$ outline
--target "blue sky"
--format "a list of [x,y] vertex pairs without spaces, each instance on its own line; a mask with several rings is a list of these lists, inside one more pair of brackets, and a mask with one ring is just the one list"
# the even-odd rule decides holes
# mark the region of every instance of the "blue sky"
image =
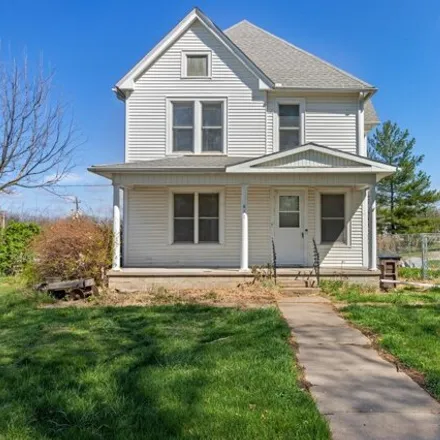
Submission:
[[[371,0],[362,4],[351,1],[309,1],[275,0],[268,2],[226,0],[190,2],[185,0],[160,2],[132,0],[126,3],[112,0],[98,1],[0,0],[0,38],[3,48],[10,47],[13,55],[20,57],[25,48],[31,61],[36,61],[41,54],[46,62],[56,68],[56,89],[73,108],[77,125],[86,141],[76,157],[78,165],[65,185],[107,184],[106,180],[87,174],[86,167],[92,164],[123,161],[123,104],[117,100],[110,88],[171,29],[193,6],[197,5],[223,29],[245,18],[263,28],[377,86],[379,90],[374,101],[381,120],[391,119],[409,130],[417,140],[416,152],[425,154],[424,169],[431,175],[434,186],[440,189],[440,182],[437,128],[440,122],[440,2],[428,0],[413,1],[403,0]],[[58,198],[41,191],[20,192],[0,202],[6,209],[61,214],[73,208],[72,197],[77,196],[86,210],[101,214],[110,214],[111,193],[110,188],[71,186],[65,189],[66,199]]]

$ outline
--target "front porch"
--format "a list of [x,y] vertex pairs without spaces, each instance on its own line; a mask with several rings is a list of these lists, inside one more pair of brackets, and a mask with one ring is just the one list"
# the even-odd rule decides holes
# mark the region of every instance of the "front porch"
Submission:
[[276,262],[280,278],[303,279],[311,276],[309,268],[316,264],[316,250],[324,278],[348,278],[353,281],[379,280],[376,270],[376,209],[375,184],[382,178],[392,173],[394,168],[357,155],[314,144],[307,144],[300,147],[251,159],[238,157],[198,155],[165,158],[151,161],[94,167],[90,170],[111,179],[114,187],[114,246],[113,269],[109,274],[111,287],[120,288],[146,288],[154,284],[187,286],[237,283],[252,279],[251,267]]
[[[254,275],[250,272],[243,272],[236,268],[187,268],[151,267],[149,268],[125,268],[108,271],[109,287],[122,291],[143,291],[154,288],[161,287],[172,289],[183,289],[196,288],[209,289],[219,287],[235,287],[239,284],[252,282]],[[366,284],[379,286],[380,271],[358,268],[337,269],[327,268],[320,268],[320,274],[321,280],[341,280],[353,283]],[[302,268],[277,268],[277,283],[281,285],[294,283],[300,287],[316,280],[316,274],[312,267]]]

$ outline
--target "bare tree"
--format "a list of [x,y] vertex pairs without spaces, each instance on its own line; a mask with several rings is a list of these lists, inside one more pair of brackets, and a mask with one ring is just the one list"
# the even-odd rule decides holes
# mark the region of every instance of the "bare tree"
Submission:
[[15,188],[51,188],[67,175],[73,166],[72,162],[73,150],[78,144],[72,122],[67,115],[67,109],[53,94],[53,72],[46,74],[42,66],[38,68],[35,75],[30,75],[26,58],[22,64],[15,62],[0,62],[0,193],[10,193]]

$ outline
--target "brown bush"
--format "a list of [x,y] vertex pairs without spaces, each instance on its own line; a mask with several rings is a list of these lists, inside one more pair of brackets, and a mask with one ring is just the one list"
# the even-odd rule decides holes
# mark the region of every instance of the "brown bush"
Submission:
[[35,277],[41,280],[52,277],[59,277],[65,280],[80,278],[94,278],[97,283],[102,283],[105,270],[111,265],[112,243],[111,227],[108,223],[100,222],[88,217],[73,217],[58,220],[44,226],[42,232],[36,239],[34,243],[34,249],[36,253],[36,259],[34,265]]

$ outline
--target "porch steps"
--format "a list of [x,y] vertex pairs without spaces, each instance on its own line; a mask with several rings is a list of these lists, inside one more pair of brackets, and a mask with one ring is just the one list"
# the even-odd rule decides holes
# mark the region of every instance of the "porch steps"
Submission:
[[305,279],[297,278],[287,278],[283,279],[281,278],[278,282],[278,284],[281,289],[281,294],[288,296],[305,295],[310,295],[319,294],[321,291],[318,286],[317,288],[316,279],[312,278]]
[[316,295],[321,293],[321,289],[316,287],[306,287],[302,286],[304,287],[281,287],[281,294],[287,296],[308,295]]

